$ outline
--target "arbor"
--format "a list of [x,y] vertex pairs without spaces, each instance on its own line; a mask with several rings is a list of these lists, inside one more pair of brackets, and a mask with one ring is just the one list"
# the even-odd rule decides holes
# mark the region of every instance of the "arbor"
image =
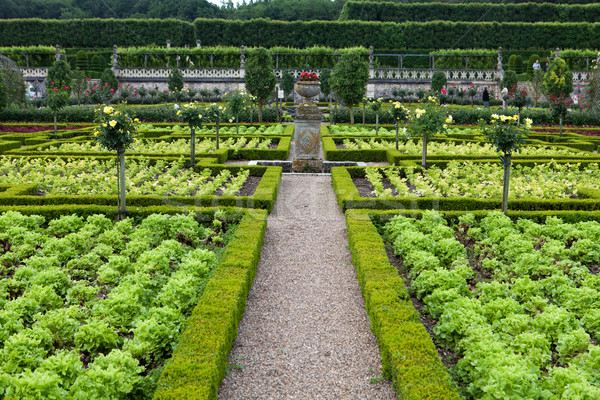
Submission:
[[262,122],[262,111],[263,105],[270,97],[276,84],[276,78],[273,72],[273,57],[266,49],[261,47],[255,50],[246,62],[245,81],[246,90],[255,97],[258,104],[258,115],[259,123]]
[[502,207],[502,212],[506,214],[509,190],[509,184],[511,161],[511,156],[514,151],[520,152],[520,145],[525,143],[525,139],[528,134],[533,120],[526,119],[524,125],[520,125],[518,119],[518,115],[509,116],[493,114],[490,125],[486,124],[482,119],[479,123],[482,132],[497,150],[504,154],[500,158],[504,167],[504,177]]
[[553,116],[558,116],[560,125],[559,136],[562,136],[563,119],[566,115],[568,106],[572,103],[570,96],[573,90],[573,77],[565,60],[561,58],[555,58],[549,65],[544,76],[544,88],[552,105]]
[[169,90],[170,91],[174,93],[180,92],[183,88],[184,84],[184,80],[182,72],[177,68],[173,68],[168,77],[167,82]]
[[366,88],[369,78],[369,70],[367,62],[361,58],[361,55],[357,53],[347,53],[342,56],[334,68],[331,79],[331,86],[333,90],[346,106],[349,108],[351,125],[354,123],[353,107],[363,99],[366,93]]
[[57,60],[49,69],[46,78],[49,83],[53,82],[56,87],[71,87],[71,70],[69,66],[65,61],[61,60]]

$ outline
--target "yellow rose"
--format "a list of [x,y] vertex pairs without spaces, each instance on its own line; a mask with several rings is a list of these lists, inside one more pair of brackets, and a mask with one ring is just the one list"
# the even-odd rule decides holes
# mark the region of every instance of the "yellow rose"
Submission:
[[109,122],[110,126],[114,128],[116,126],[117,122],[118,121],[112,120]]
[[107,123],[103,123],[102,125],[103,127],[107,127],[108,126]]
[[134,121],[135,123],[139,123],[141,121],[137,118],[135,118]]
[[105,106],[103,110],[104,113],[107,114],[111,114],[114,110],[113,108],[109,106]]

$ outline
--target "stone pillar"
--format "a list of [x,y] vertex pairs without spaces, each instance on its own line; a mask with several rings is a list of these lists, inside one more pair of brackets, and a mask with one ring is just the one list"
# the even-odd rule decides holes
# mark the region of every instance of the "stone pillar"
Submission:
[[169,40],[166,41],[167,49],[170,49],[171,47],[171,41]]
[[243,45],[241,46],[240,59],[240,78],[244,79],[245,77],[245,49]]
[[61,55],[60,54],[60,46],[57,44],[55,47],[55,59],[56,61],[60,60]]
[[502,87],[502,82],[504,74],[504,72],[502,64],[502,47],[498,47],[497,71],[496,79],[498,86],[498,87],[501,91]]
[[[375,77],[374,67],[374,63],[373,46],[369,46],[369,78],[371,82]],[[367,90],[366,97],[370,98],[374,98],[375,96],[375,87],[374,83],[368,83],[367,86]]]
[[199,48],[201,47],[201,40],[196,40],[196,47]]
[[116,44],[114,45],[113,46],[113,50],[112,59],[113,57],[112,64],[112,70],[116,77],[118,74],[118,48]]
[[297,106],[294,121],[295,126],[294,137],[294,152],[292,164],[292,172],[323,172],[323,160],[320,155],[321,151],[321,126],[322,116],[320,111],[316,104],[308,99],[319,94],[319,82],[304,82],[300,81],[296,83],[296,90],[305,100]]
[[560,58],[560,49],[557,47],[555,50],[555,58]]

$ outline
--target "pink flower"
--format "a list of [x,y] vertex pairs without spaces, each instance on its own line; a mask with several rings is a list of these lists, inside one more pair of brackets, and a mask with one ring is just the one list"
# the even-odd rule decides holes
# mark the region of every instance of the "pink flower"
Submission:
[[51,82],[52,85],[54,85],[54,82]]
[[93,86],[92,91],[95,91],[96,89],[96,87],[94,87]]
[[87,81],[91,81],[91,78],[87,78]]
[[69,87],[67,86],[65,86],[65,90],[69,90]]
[[90,96],[86,94],[85,96],[86,98]]
[[106,86],[110,85],[106,82],[105,85]]
[[87,88],[85,92],[89,92],[89,88],[88,90]]
[[56,88],[54,88],[54,92],[58,92],[58,89]]
[[110,92],[113,93],[114,93],[114,89],[110,89]]

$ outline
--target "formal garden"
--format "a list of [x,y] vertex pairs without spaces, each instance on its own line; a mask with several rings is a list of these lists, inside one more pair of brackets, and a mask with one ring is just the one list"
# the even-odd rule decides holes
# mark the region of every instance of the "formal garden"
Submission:
[[[94,14],[78,3],[57,19],[30,19],[12,3],[0,21],[0,223],[0,396],[5,399],[229,399],[249,397],[448,399],[600,399],[600,100],[599,5],[589,1],[502,3],[335,1],[323,8],[327,20],[285,20],[283,12],[261,15],[286,0],[219,7],[206,4],[196,20],[143,18],[144,12],[122,20]],[[375,355],[358,375],[327,385],[339,371],[355,368],[352,353]],[[341,325],[351,331],[336,347],[325,343]],[[303,298],[299,281],[326,307],[311,309],[312,298]],[[350,303],[366,318],[354,335],[355,322]],[[293,337],[303,330],[302,342],[284,345],[282,338]],[[307,375],[313,364],[323,363],[316,380]],[[349,272],[350,283],[335,278]],[[312,362],[293,358],[304,352]],[[335,285],[345,296],[334,297]]]

